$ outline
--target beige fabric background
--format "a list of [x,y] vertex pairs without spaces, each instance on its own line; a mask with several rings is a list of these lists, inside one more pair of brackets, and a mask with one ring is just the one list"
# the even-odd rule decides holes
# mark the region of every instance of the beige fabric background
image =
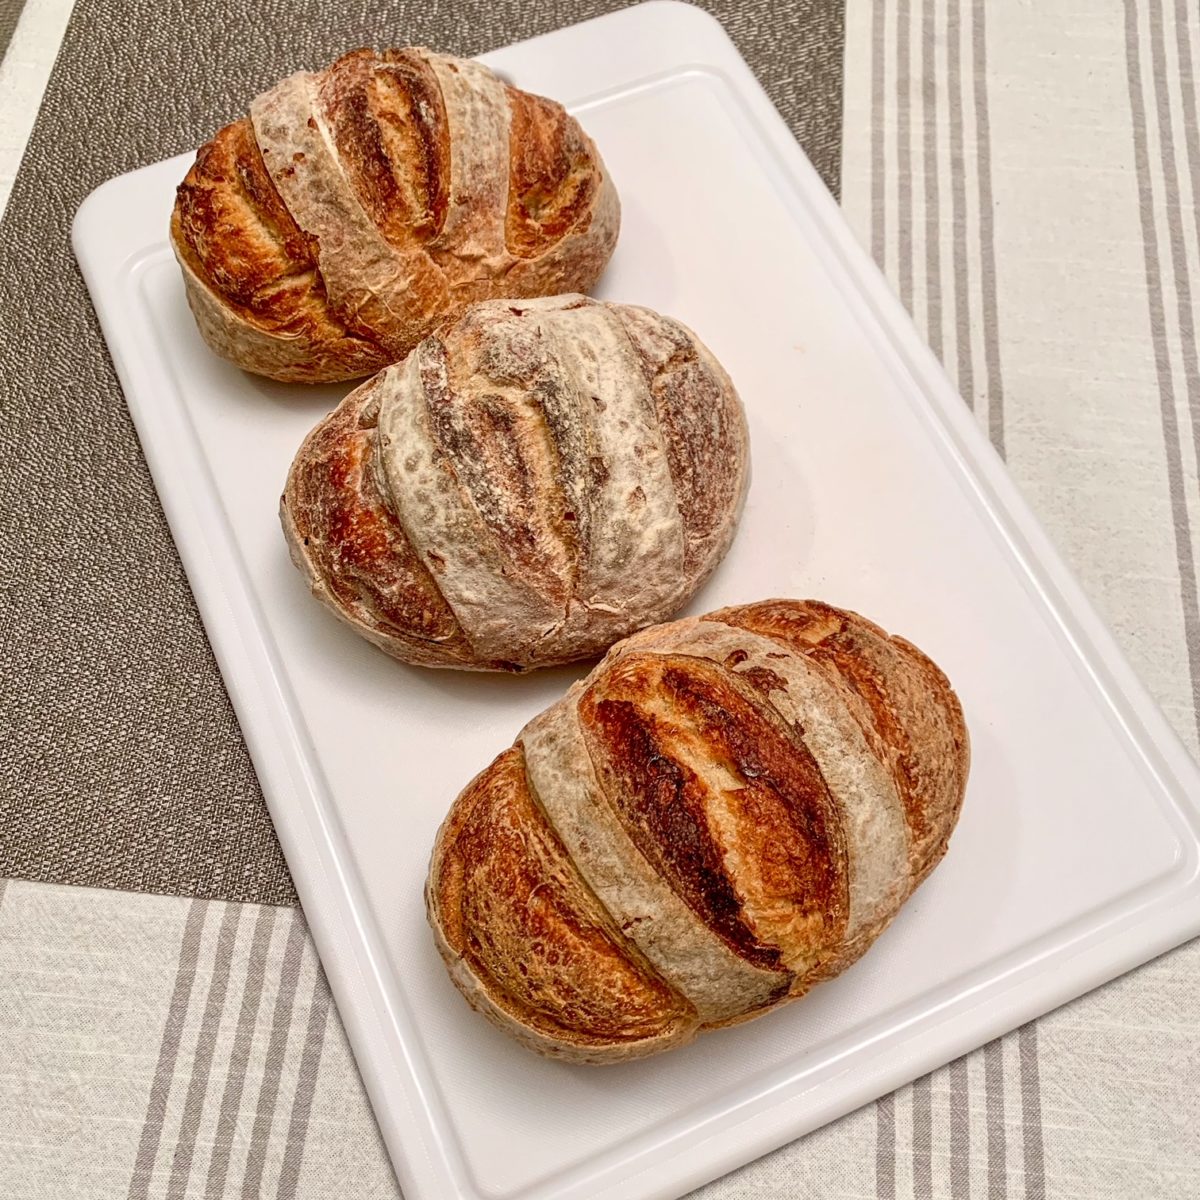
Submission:
[[[1200,278],[1200,138],[1195,109],[1200,13],[1190,0],[1010,3],[1006,0],[847,0],[843,204],[853,226],[882,263],[1134,663],[1193,749],[1196,745],[1195,597],[1200,497],[1196,468],[1200,409],[1193,293]],[[12,882],[0,898],[0,1195],[20,1200],[147,1197],[388,1197],[398,1194],[297,910]],[[1200,1197],[1200,943],[1191,944],[696,1193],[705,1200],[1052,1197],[1056,1200]]]
[[[319,66],[353,45],[416,42],[470,55],[619,7],[620,0],[387,3],[337,8],[318,0],[245,4],[237,0],[79,0],[0,231],[0,454],[8,467],[0,476],[0,594],[3,598],[3,674],[14,684],[0,690],[0,876],[270,903],[296,902],[253,771],[174,550],[68,242],[70,220],[84,195],[115,174],[197,146],[259,91],[299,65]],[[781,7],[766,0],[712,0],[723,21],[828,181],[838,179],[842,43],[842,0],[799,0]]]

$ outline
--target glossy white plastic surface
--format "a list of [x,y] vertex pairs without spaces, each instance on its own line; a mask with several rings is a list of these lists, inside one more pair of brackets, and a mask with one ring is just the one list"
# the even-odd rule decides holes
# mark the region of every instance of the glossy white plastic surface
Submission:
[[185,156],[109,181],[83,204],[74,242],[152,471],[407,1199],[672,1196],[762,1154],[1200,932],[1198,774],[1049,545],[992,451],[719,25],[686,5],[653,2],[486,56],[516,84],[566,101],[598,142],[623,197],[622,239],[599,294],[660,308],[693,326],[729,368],[749,411],[754,484],[734,549],[691,610],[779,595],[815,596],[858,610],[925,647],[956,683],[973,736],[974,762],[966,806],[947,858],[862,962],[796,1005],[654,1060],[598,1070],[540,1061],[472,1014],[450,984],[426,930],[421,893],[432,837],[455,793],[580,672],[561,670],[518,679],[406,669],[359,640],[312,601],[288,559],[275,511],[287,467],[305,432],[347,389],[280,386],[243,374],[210,354],[195,331],[165,234]]

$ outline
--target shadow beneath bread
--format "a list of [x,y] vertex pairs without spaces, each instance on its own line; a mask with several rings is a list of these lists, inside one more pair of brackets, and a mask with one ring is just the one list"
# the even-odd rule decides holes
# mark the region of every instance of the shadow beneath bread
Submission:
[[247,386],[240,390],[245,403],[261,402],[272,407],[311,412],[314,422],[333,409],[353,390],[362,384],[367,377],[339,382],[315,384],[277,381],[233,367]]
[[528,706],[531,714],[562,697],[572,684],[586,675],[599,660],[594,658],[563,666],[549,667],[518,673],[425,668],[396,662],[395,666],[403,680],[403,685],[414,696],[422,693],[465,709],[481,707],[491,709],[500,701]]

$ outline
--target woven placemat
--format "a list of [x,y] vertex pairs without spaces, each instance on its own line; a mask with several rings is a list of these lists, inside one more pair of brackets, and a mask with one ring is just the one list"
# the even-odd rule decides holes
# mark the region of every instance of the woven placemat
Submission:
[[[245,4],[238,0],[80,0],[72,18],[0,232],[0,531],[0,625],[5,685],[0,692],[0,875],[72,884],[285,904],[296,900],[250,761],[171,540],[68,241],[71,219],[85,195],[114,175],[197,146],[218,126],[243,112],[249,98],[299,66],[320,67],[351,46],[418,43],[469,56],[623,6],[610,0],[387,3],[338,9],[321,0]],[[831,187],[839,176],[844,0],[732,2],[711,4]]]

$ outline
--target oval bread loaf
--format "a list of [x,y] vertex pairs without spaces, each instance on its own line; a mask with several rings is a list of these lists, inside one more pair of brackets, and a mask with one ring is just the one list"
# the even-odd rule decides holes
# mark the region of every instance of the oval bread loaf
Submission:
[[623,635],[678,612],[718,563],[731,542],[748,481],[748,448],[744,414],[730,378],[698,339],[679,323],[645,309],[569,295],[547,299],[484,302],[355,391],[311,433],[295,457],[280,511],[293,558],[318,598],[361,634],[397,658],[424,666],[519,670],[600,654]]
[[412,48],[348,53],[323,72],[297,72],[251,103],[249,116],[221,129],[201,150],[177,193],[170,234],[200,331],[213,350],[248,370],[286,381],[329,381],[367,375],[403,357],[440,322],[477,300],[500,296],[536,296],[590,290],[612,254],[620,224],[618,196],[591,140],[558,103],[510,87],[479,63]]
[[956,696],[942,672],[918,649],[853,613],[812,601],[773,600],[647,629],[616,645],[596,669],[541,715],[457,798],[437,838],[426,891],[429,920],[452,978],[474,1007],[535,1052],[578,1062],[604,1063],[645,1056],[688,1042],[699,1032],[745,1020],[787,1002],[848,967],[866,950],[944,854],[961,806],[969,764],[968,736]]

